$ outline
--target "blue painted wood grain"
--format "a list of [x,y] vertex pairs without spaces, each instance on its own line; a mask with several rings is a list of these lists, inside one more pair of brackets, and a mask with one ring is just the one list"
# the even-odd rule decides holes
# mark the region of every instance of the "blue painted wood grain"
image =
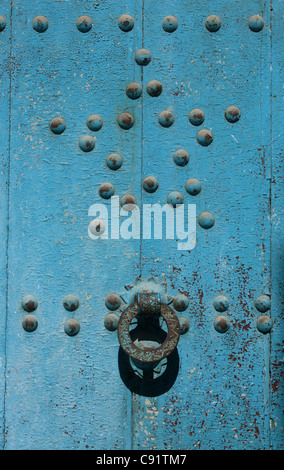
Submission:
[[[0,34],[2,58],[1,84],[8,93],[1,95],[2,120],[1,133],[1,275],[0,294],[4,305],[8,298],[7,313],[0,315],[0,411],[1,447],[7,449],[264,449],[281,447],[282,436],[280,380],[281,343],[279,282],[280,232],[279,209],[280,176],[278,172],[280,147],[280,119],[273,119],[274,132],[270,125],[271,111],[277,116],[281,110],[279,103],[271,104],[271,79],[273,95],[279,87],[281,60],[279,39],[272,39],[271,25],[280,33],[281,2],[275,0],[273,15],[269,3],[259,0],[210,0],[200,9],[200,2],[129,1],[125,2],[78,2],[41,0],[14,1],[10,24],[10,3],[6,0],[0,12],[7,20],[7,28]],[[121,293],[139,274],[168,281],[170,294],[185,293],[191,303],[184,314],[190,321],[190,332],[181,338],[178,348],[181,361],[179,375],[172,389],[158,399],[131,395],[120,379],[117,362],[118,342],[116,335],[104,329],[105,297],[111,292]],[[215,225],[211,230],[197,229],[197,247],[189,253],[177,250],[176,240],[107,240],[93,241],[88,236],[88,208],[101,200],[97,189],[105,180],[113,184],[117,195],[132,194],[142,203],[165,202],[169,191],[181,191],[187,203],[197,203],[197,212],[210,211],[215,215]],[[271,294],[271,275],[275,329],[270,336],[260,334],[256,328],[257,313],[253,299],[264,293]],[[232,325],[228,333],[220,335],[213,328],[215,313],[212,302],[217,294],[228,295],[230,307],[227,313]],[[35,314],[40,324],[33,334],[23,331],[21,300],[28,293],[36,296],[40,304]],[[188,122],[188,113],[197,106],[205,112],[204,128],[212,130],[214,141],[209,147],[201,147],[196,140],[197,129]],[[143,46],[151,51],[153,61],[142,69],[134,60],[134,53]],[[260,13],[267,25],[261,33],[253,33],[247,26],[248,17]],[[64,334],[63,323],[71,316],[79,320],[82,329],[76,337]],[[130,131],[121,130],[116,121],[121,112],[132,112],[136,122]],[[67,130],[61,135],[51,134],[48,122],[57,115],[65,118]],[[125,12],[135,18],[135,28],[126,34],[117,27],[117,20]],[[135,80],[143,86],[143,96],[134,102],[126,96],[125,87]],[[154,175],[159,182],[158,192],[150,195],[140,188],[143,177]],[[217,33],[208,33],[203,24],[209,14],[219,15],[223,24]],[[73,314],[63,309],[62,298],[69,293],[77,295],[81,304]],[[79,149],[78,140],[87,133],[96,137],[96,148],[85,154]],[[185,192],[184,185],[189,178],[198,178],[202,184],[202,192],[194,198]],[[175,166],[172,156],[178,148],[185,148],[191,154],[187,167]],[[224,110],[233,104],[241,109],[241,121],[230,125],[224,118]],[[93,20],[92,30],[84,35],[76,29],[76,19],[85,13]],[[49,29],[40,35],[32,29],[32,19],[42,14],[49,19]],[[91,114],[100,114],[104,121],[103,129],[93,134],[85,124]],[[144,88],[153,78],[162,82],[164,92],[157,98],[150,97]],[[180,24],[172,35],[162,30],[162,19],[169,14],[175,15]],[[162,128],[158,123],[159,113],[167,108],[174,113],[175,121],[171,128]],[[106,166],[107,155],[115,152],[123,157],[123,166],[115,173]],[[9,240],[7,252],[8,201],[9,205]],[[9,258],[7,291],[6,263],[7,253]],[[271,145],[273,141],[273,163],[271,167]],[[6,185],[10,185],[9,200]]]

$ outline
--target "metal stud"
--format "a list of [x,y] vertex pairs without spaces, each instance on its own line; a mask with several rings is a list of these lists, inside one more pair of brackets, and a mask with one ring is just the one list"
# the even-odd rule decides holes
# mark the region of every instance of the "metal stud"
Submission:
[[188,164],[190,157],[189,153],[184,149],[178,149],[173,155],[173,159],[177,166],[182,166],[182,167]]
[[63,298],[62,303],[64,307],[67,311],[75,311],[79,306],[79,301],[78,297],[72,294],[68,294]]
[[117,170],[122,166],[123,160],[121,156],[119,154],[113,153],[108,156],[106,162],[108,167],[112,170]]
[[122,196],[120,200],[120,204],[122,209],[126,211],[131,211],[135,208],[137,204],[137,200],[136,199],[133,195],[129,194],[125,194],[127,195]]
[[209,146],[213,141],[213,136],[212,132],[206,129],[202,129],[204,130],[200,130],[197,134],[197,140],[200,145],[205,146]]
[[265,315],[261,315],[257,320],[256,325],[257,323],[257,328],[261,333],[265,334],[269,333],[273,325],[273,321],[272,320],[269,316]]
[[209,212],[205,212],[201,214],[198,219],[198,222],[201,227],[205,229],[209,229],[213,227],[215,222],[214,216],[210,213]]
[[173,305],[174,309],[180,312],[182,312],[186,310],[188,308],[189,304],[189,300],[187,296],[183,294],[179,294],[175,296],[173,300]]
[[88,229],[89,236],[93,239],[98,237],[102,235],[105,231],[106,226],[104,221],[102,219],[96,218],[90,222]]
[[113,293],[110,294],[106,296],[105,303],[106,307],[110,310],[113,311],[117,310],[120,307],[121,303],[121,299],[117,294]]
[[92,28],[92,21],[90,17],[86,16],[82,16],[77,19],[76,24],[77,28],[80,32],[85,33],[89,32]]
[[79,146],[83,152],[89,152],[93,150],[95,146],[95,140],[92,136],[86,135],[84,136],[82,136],[79,141]]
[[175,208],[176,208],[177,205],[180,205],[184,203],[184,199],[183,195],[179,192],[178,191],[174,191],[170,193],[169,193],[167,197],[167,203]]
[[141,66],[145,66],[149,64],[151,60],[151,54],[149,50],[145,49],[139,49],[135,54],[135,59],[137,64]]
[[126,112],[120,115],[118,119],[118,123],[121,128],[125,130],[128,130],[133,127],[134,123],[134,117],[130,113]]
[[224,312],[228,310],[229,306],[229,301],[227,297],[223,295],[219,295],[214,298],[213,303],[214,308],[219,312]]
[[226,333],[230,328],[230,323],[229,319],[225,316],[223,315],[219,315],[221,316],[216,317],[213,323],[215,330],[220,333]]
[[138,99],[141,95],[142,93],[142,89],[141,85],[135,82],[131,82],[133,83],[128,84],[126,88],[126,93],[129,98],[133,100],[134,100]]
[[67,320],[66,321],[64,324],[64,329],[65,333],[69,336],[75,336],[79,333],[80,329],[80,323],[75,319],[72,318]]
[[146,87],[147,93],[152,97],[157,97],[161,95],[163,87],[161,83],[160,82],[156,80],[149,81]]
[[106,329],[110,331],[114,331],[118,329],[119,316],[113,313],[109,313],[111,314],[106,315],[104,321],[104,325]]
[[143,180],[142,185],[144,190],[149,193],[153,193],[158,189],[159,185],[158,181],[155,177],[151,176],[148,176]]
[[173,125],[174,121],[174,114],[167,110],[163,111],[162,111],[159,116],[159,122],[162,127],[166,127],[167,128]]
[[191,196],[195,196],[199,194],[202,188],[201,182],[197,179],[192,178],[187,181],[185,185],[185,189],[189,195],[190,194]]
[[60,117],[54,117],[50,122],[50,130],[55,134],[61,134],[65,131],[66,127],[66,124],[64,119]]
[[90,116],[89,117],[87,120],[87,125],[90,130],[94,131],[98,131],[102,128],[103,124],[103,119],[100,117],[102,116],[96,115],[95,114]]
[[115,192],[115,188],[114,187],[111,183],[106,182],[102,184],[101,184],[98,190],[100,196],[104,199],[109,199],[113,196]]
[[259,296],[255,301],[254,304],[256,308],[259,312],[264,313],[268,311],[271,307],[271,298],[266,295],[261,295],[263,296]]
[[259,15],[254,15],[248,19],[248,25],[251,31],[256,32],[260,32],[263,28],[265,23],[264,22],[263,18]]
[[162,24],[163,29],[167,32],[170,33],[174,32],[178,27],[178,21],[176,17],[169,15],[171,16],[166,16],[163,21]]
[[33,29],[39,33],[43,33],[44,32],[48,29],[49,25],[49,22],[47,18],[43,16],[38,16],[36,17],[35,17],[32,23],[32,25]]
[[29,314],[25,316],[22,321],[22,325],[23,329],[27,332],[32,332],[36,330],[38,326],[38,322],[36,317],[34,315],[30,314]]
[[27,295],[22,299],[22,303],[21,304],[23,309],[27,312],[31,312],[37,309],[38,305],[38,301],[36,297],[32,295]]
[[125,15],[121,15],[118,20],[118,25],[120,29],[124,32],[128,32],[132,30],[134,26],[134,21],[133,17],[127,14],[123,14]]
[[6,26],[6,19],[2,16],[0,16],[0,32],[4,30]]
[[241,116],[241,113],[238,107],[234,106],[229,106],[225,111],[225,117],[228,122],[233,123],[238,122]]
[[215,15],[212,15],[208,16],[205,22],[205,26],[208,31],[212,32],[216,32],[220,29],[221,25],[221,21],[219,17]]
[[197,126],[201,125],[204,121],[205,117],[204,112],[200,109],[197,108],[190,111],[188,118],[191,124],[195,126]]
[[184,317],[179,317],[180,330],[180,334],[182,335],[188,332],[189,328],[189,323],[188,319],[187,319]]

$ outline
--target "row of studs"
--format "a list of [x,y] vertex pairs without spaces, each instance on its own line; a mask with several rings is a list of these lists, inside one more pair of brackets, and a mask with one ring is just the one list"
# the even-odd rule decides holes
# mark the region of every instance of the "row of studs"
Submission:
[[[118,23],[119,28],[124,32],[130,32],[134,27],[135,23],[133,17],[127,14],[119,16]],[[33,19],[32,26],[35,31],[39,33],[43,33],[49,28],[49,22],[47,18],[43,16],[38,16]],[[85,15],[78,18],[76,22],[76,26],[79,31],[83,33],[89,32],[92,28],[93,24],[91,18]],[[265,24],[263,18],[259,15],[254,15],[248,19],[248,25],[251,31],[256,32],[260,32],[263,28]],[[206,18],[205,25],[206,29],[211,32],[217,32],[221,27],[221,19],[215,15],[211,15]],[[171,15],[164,18],[162,22],[162,27],[166,32],[171,33],[175,31],[178,27],[178,19]],[[4,17],[0,16],[0,31],[4,30],[6,26],[6,21]]]
[[[230,321],[225,315],[220,315],[214,319],[214,328],[220,333],[226,333],[230,328]],[[64,323],[64,330],[67,335],[74,336],[78,334],[80,330],[80,324],[77,319],[71,318]],[[25,331],[32,332],[36,330],[38,326],[38,321],[34,314],[29,314],[24,317],[22,321],[22,326]],[[259,331],[265,334],[271,330],[273,323],[271,318],[266,315],[261,315],[257,320],[257,327]],[[189,304],[188,297],[183,294],[178,294],[173,301],[173,306],[176,311],[183,312],[188,308]],[[261,295],[255,301],[255,308],[262,313],[266,313],[271,307],[271,302],[269,296]],[[213,307],[219,312],[223,313],[228,310],[229,306],[228,298],[222,295],[219,295],[213,299]],[[63,298],[63,305],[66,310],[71,311],[75,311],[79,306],[79,300],[77,296],[70,294]],[[30,312],[35,311],[38,306],[37,298],[31,295],[26,295],[22,301],[22,307],[25,311]],[[109,310],[114,311],[118,309],[121,305],[121,300],[118,295],[112,293],[107,296],[105,300],[105,305]],[[117,329],[119,319],[118,315],[112,313],[105,316],[104,325],[108,330],[113,331]],[[190,324],[186,318],[180,317],[180,322],[181,334],[187,333]]]
[[[213,300],[213,306],[216,311],[223,313],[228,310],[230,305],[229,300],[226,296],[222,295],[217,295]],[[271,309],[271,299],[266,295],[260,295],[254,302],[254,306],[259,312],[264,313]],[[174,297],[173,302],[173,308],[179,312],[183,312],[187,309],[189,305],[189,301],[188,297],[184,294],[179,294]],[[113,311],[118,310],[121,306],[121,297],[114,293],[112,293],[107,295],[105,299],[105,305],[109,310]]]
[[[215,329],[218,333],[224,333],[228,332],[231,327],[230,320],[224,315],[218,315],[214,320],[213,325]],[[269,333],[273,325],[273,322],[270,316],[262,315],[256,319],[256,326],[259,331],[264,334]],[[113,331],[117,330],[120,317],[114,313],[110,313],[105,316],[104,323],[106,330]],[[189,329],[189,322],[187,318],[183,317],[179,317],[180,330],[180,334],[185,334]]]
[[[118,21],[118,25],[122,31],[127,32],[131,31],[134,27],[134,20],[132,16],[125,14],[120,17]],[[165,31],[169,33],[172,33],[177,30],[178,26],[178,21],[175,16],[169,15],[171,16],[166,16],[162,22],[162,26]],[[221,27],[221,19],[215,15],[211,15],[206,18],[205,22],[205,26],[208,31],[213,32],[217,32]],[[249,28],[254,32],[258,32],[262,30],[265,24],[263,18],[259,15],[254,15],[249,18],[248,23]]]
[[[66,129],[66,121],[61,117],[56,117],[51,120],[49,125],[52,132],[58,135],[63,133]],[[196,108],[189,112],[188,119],[191,124],[195,126],[200,126],[204,121],[205,117],[204,112],[200,109]],[[90,116],[89,116],[86,122],[88,128],[92,131],[97,132],[103,127],[103,120],[101,116],[95,114]],[[227,121],[231,123],[236,123],[241,118],[241,113],[238,107],[234,106],[229,106],[225,111],[224,116]],[[125,112],[120,115],[117,121],[120,127],[124,129],[130,129],[134,124],[134,117],[129,113]],[[164,127],[170,127],[174,122],[174,114],[166,110],[160,113],[158,119],[160,124]],[[136,99],[141,95],[134,97],[135,90],[134,85],[141,86],[135,83],[130,84],[133,95],[132,99]]]
[[[218,315],[214,320],[213,325],[215,329],[218,333],[225,333],[231,328],[231,324],[227,316],[222,315]],[[269,333],[273,325],[273,321],[268,315],[262,315],[257,319],[256,324],[257,328],[261,333],[265,334]],[[79,321],[74,318],[70,318],[64,322],[64,329],[65,333],[69,336],[76,336],[79,332],[81,328]],[[37,329],[38,325],[38,321],[34,314],[29,314],[24,317],[22,321],[22,325],[23,329],[27,332],[33,332]],[[114,331],[118,328],[119,316],[113,313],[106,315],[104,322],[104,327],[110,331]],[[179,317],[180,329],[180,333],[185,334],[189,329],[189,321],[184,317]]]

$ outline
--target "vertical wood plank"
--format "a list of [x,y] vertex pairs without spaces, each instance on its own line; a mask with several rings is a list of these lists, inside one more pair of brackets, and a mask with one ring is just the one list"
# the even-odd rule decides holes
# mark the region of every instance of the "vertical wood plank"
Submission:
[[[157,398],[135,397],[134,448],[150,449],[269,449],[269,338],[256,329],[257,312],[254,306],[254,299],[263,293],[270,293],[270,126],[270,12],[268,3],[260,1],[245,2],[238,0],[229,3],[221,1],[208,1],[201,11],[199,2],[179,2],[165,10],[163,2],[152,2],[145,0],[144,41],[153,56],[152,64],[144,70],[144,88],[149,80],[158,79],[163,85],[163,93],[157,99],[145,95],[143,114],[143,177],[154,175],[160,183],[159,191],[153,195],[143,194],[143,202],[159,202],[164,205],[169,191],[180,191],[184,196],[185,204],[196,204],[198,217],[205,210],[215,215],[215,226],[207,231],[197,225],[197,247],[190,252],[177,251],[177,240],[157,241],[143,241],[142,260],[142,277],[153,275],[168,281],[171,294],[184,293],[189,296],[189,309],[184,314],[190,321],[190,332],[181,338],[179,343],[180,369],[176,382],[169,392]],[[212,305],[214,297],[220,294],[227,295],[231,306],[226,313],[231,323],[230,331],[222,335],[214,331],[213,322],[217,314]],[[205,113],[205,121],[201,127],[212,130],[214,141],[208,148],[197,144],[196,135],[200,129],[188,124],[188,113],[195,108],[201,108]],[[251,32],[246,24],[252,14],[261,14],[267,27],[260,33]],[[183,187],[189,178],[198,178],[202,184],[202,191],[197,197],[189,196]],[[190,155],[190,163],[185,167],[177,167],[173,161],[173,153],[180,148],[186,149]],[[231,125],[224,118],[225,109],[233,104],[241,109],[241,120]],[[179,23],[178,29],[170,34],[162,31],[162,20],[167,15],[175,15]],[[209,34],[204,25],[207,16],[214,14],[221,18],[221,30]],[[176,120],[170,128],[162,128],[158,122],[159,113],[166,109],[172,111]]]
[[[134,65],[134,54],[141,35],[140,5],[133,1],[115,3],[101,2],[64,2],[20,1],[14,2],[13,51],[16,71],[12,85],[11,153],[11,194],[9,262],[9,299],[7,348],[6,449],[115,449],[129,447],[128,414],[128,392],[121,381],[117,365],[118,342],[116,335],[104,329],[104,318],[108,311],[104,304],[106,295],[113,291],[118,293],[139,274],[139,239],[130,244],[124,241],[108,240],[93,241],[88,235],[88,209],[93,203],[111,203],[99,197],[98,188],[104,182],[112,182],[119,197],[128,192],[136,195],[139,202],[141,164],[140,105],[126,97],[125,88],[128,83],[140,79],[140,69]],[[39,305],[34,313],[38,321],[38,329],[31,334],[23,330],[21,323],[25,314],[21,307],[21,300],[26,294],[36,295]],[[122,32],[116,23],[122,13],[132,14],[135,19],[135,28],[129,33]],[[125,111],[133,112],[136,124],[127,132],[117,125],[118,116]],[[80,321],[81,329],[76,337],[68,337],[63,330],[64,323],[70,316]],[[96,138],[96,148],[86,154],[78,147],[79,138],[89,133]],[[49,130],[49,121],[58,115],[66,120],[66,131],[59,136]],[[123,156],[123,166],[116,173],[106,166],[107,155],[116,152]],[[96,133],[87,129],[86,120],[92,113],[101,115],[104,122],[102,129]],[[80,307],[72,313],[65,310],[61,302],[67,293],[79,297]],[[75,20],[85,13],[93,20],[93,28],[87,33],[78,32]],[[38,15],[46,16],[50,27],[43,34],[32,30],[32,20]]]
[[2,308],[0,319],[0,448],[2,449],[4,445],[5,411],[5,383],[6,361],[6,345],[7,297],[7,248],[9,233],[9,183],[10,161],[10,142],[9,135],[10,113],[10,83],[12,70],[11,65],[11,4],[10,0],[5,0],[1,3],[0,16],[4,18],[3,28],[0,32],[1,65],[0,68],[0,85],[1,89],[0,98],[1,115],[0,138],[0,164],[1,168],[0,175],[0,269],[0,301]]

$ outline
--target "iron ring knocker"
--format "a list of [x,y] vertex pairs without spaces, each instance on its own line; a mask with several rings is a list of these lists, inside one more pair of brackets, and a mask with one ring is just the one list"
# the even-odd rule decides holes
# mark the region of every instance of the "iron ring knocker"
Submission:
[[[159,362],[163,359],[167,358],[175,349],[178,343],[180,335],[180,327],[178,318],[172,309],[166,304],[160,303],[158,294],[139,294],[136,299],[136,301],[127,307],[121,315],[118,325],[118,339],[121,347],[132,359],[141,363],[149,364]],[[146,348],[142,349],[135,345],[131,338],[129,329],[133,319],[139,315],[140,313],[143,317],[160,316],[165,320],[168,331],[166,338],[158,348]]]

